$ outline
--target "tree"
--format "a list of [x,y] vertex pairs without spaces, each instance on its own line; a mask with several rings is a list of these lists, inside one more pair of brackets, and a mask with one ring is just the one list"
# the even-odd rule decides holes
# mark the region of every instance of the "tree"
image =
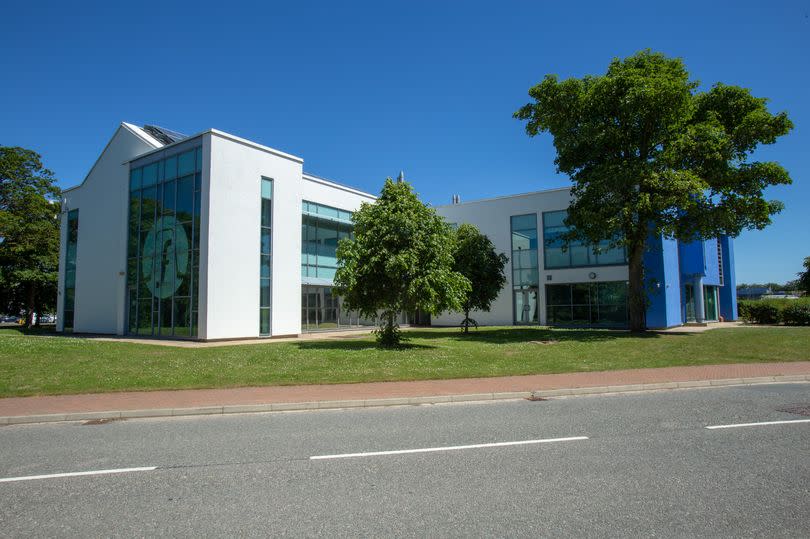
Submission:
[[379,344],[385,347],[396,347],[401,339],[396,319],[399,313],[420,310],[431,314],[458,309],[470,288],[468,280],[462,275],[453,270],[453,235],[448,225],[434,211],[419,200],[409,184],[403,181],[394,182],[388,177],[377,201],[372,204],[364,203],[352,218],[354,225],[353,237],[341,240],[337,248],[338,268],[334,281],[336,293],[342,296],[346,308],[359,311],[362,316],[380,319],[380,329],[376,332]]
[[504,254],[496,253],[494,246],[487,236],[480,233],[475,226],[468,224],[461,224],[456,232],[453,269],[468,279],[471,285],[471,289],[462,303],[461,308],[465,315],[462,325],[464,333],[468,333],[470,324],[477,326],[477,322],[469,317],[471,310],[489,311],[491,304],[497,297],[500,291],[506,283],[504,268],[509,259]]
[[805,257],[803,261],[803,267],[806,269],[802,272],[797,273],[798,278],[796,282],[796,286],[799,290],[803,291],[805,295],[810,295],[810,257]]
[[773,115],[766,109],[766,99],[752,96],[748,89],[718,83],[706,91],[698,91],[699,82],[691,80],[682,60],[646,50],[624,59],[613,59],[605,75],[561,80],[551,74],[528,92],[534,101],[520,108],[513,116],[525,122],[529,137],[547,131],[554,137],[557,169],[571,176],[573,200],[565,223],[571,228],[567,238],[595,242],[609,239],[611,247],[625,246],[629,260],[629,310],[631,331],[645,330],[646,299],[643,257],[651,233],[687,242],[725,235],[735,237],[744,229],[762,229],[771,223],[770,217],[782,209],[782,203],[765,199],[763,191],[767,186],[792,183],[787,171],[777,163],[748,160],[759,144],[770,144],[793,128],[785,112]]
[[27,327],[31,327],[35,322],[33,314],[55,309],[58,271],[60,191],[55,182],[52,172],[43,167],[40,155],[33,151],[17,147],[0,147],[0,309],[6,312],[13,313],[25,310]]

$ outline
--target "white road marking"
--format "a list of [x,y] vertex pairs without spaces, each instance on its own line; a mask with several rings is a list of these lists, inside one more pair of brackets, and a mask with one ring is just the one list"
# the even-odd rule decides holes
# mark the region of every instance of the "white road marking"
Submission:
[[145,471],[153,471],[158,467],[135,467],[133,468],[110,469],[104,470],[98,470],[78,472],[60,473],[40,475],[25,476],[5,478],[0,478],[0,482],[12,482],[66,477],[87,476],[94,475],[115,474]]
[[743,427],[761,426],[770,425],[792,424],[801,423],[810,423],[810,419],[801,419],[799,420],[786,420],[774,421],[751,423],[707,426],[704,428],[709,429],[721,429]]
[[382,451],[339,454],[311,456],[310,460],[336,459],[375,456],[405,454],[448,451],[470,449],[524,445],[535,444],[587,440],[589,437],[581,436],[576,437],[572,437],[548,439],[541,439],[518,441],[452,446],[413,449]]

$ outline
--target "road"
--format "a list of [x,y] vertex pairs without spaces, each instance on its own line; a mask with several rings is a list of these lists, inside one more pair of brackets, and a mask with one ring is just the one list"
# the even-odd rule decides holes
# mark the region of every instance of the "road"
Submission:
[[[0,535],[5,536],[406,536],[603,536],[810,537],[810,416],[797,413],[802,405],[810,415],[810,384],[782,384],[524,401],[118,421],[102,424],[67,423],[0,427]],[[36,476],[117,469],[119,473],[31,478]],[[773,421],[783,423],[712,429],[705,427]]]

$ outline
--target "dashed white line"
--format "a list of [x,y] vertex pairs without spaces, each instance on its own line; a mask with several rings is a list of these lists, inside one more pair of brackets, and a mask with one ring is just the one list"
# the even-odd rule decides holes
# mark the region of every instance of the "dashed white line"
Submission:
[[436,452],[497,447],[502,447],[523,445],[572,441],[587,440],[589,437],[581,436],[571,437],[547,439],[540,439],[506,442],[488,443],[467,445],[436,447],[412,449],[381,451],[352,453],[310,456],[310,460],[319,460],[363,457],[376,456]]
[[787,420],[773,421],[750,423],[706,426],[705,429],[722,429],[744,427],[748,427],[772,425],[792,424],[803,423],[810,423],[810,419],[802,419],[798,420]]
[[125,468],[115,469],[97,470],[77,472],[61,473],[38,475],[4,478],[0,478],[0,482],[11,482],[35,480],[67,477],[88,476],[95,475],[116,474],[134,472],[153,471],[158,467],[135,467],[133,468]]

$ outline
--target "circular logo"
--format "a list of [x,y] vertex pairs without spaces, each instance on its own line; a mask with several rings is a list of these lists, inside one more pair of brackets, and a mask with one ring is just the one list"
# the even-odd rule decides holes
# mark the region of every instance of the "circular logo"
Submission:
[[189,239],[184,227],[180,226],[176,218],[171,216],[165,216],[157,219],[145,238],[142,252],[141,265],[142,273],[149,289],[155,297],[164,298],[171,297],[178,289],[182,283],[187,273],[189,262]]

